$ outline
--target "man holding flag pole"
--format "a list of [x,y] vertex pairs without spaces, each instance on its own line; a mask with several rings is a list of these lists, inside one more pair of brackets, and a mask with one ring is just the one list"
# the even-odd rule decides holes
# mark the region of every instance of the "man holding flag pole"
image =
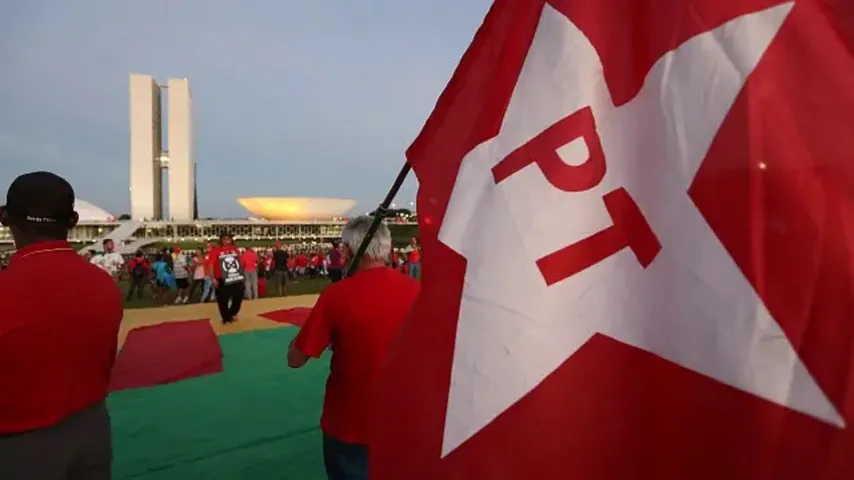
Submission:
[[421,294],[391,349],[383,372],[370,446],[371,479],[534,478],[623,479],[854,479],[854,141],[854,4],[841,0],[497,0],[423,130],[406,154],[419,179],[419,220],[424,270]]

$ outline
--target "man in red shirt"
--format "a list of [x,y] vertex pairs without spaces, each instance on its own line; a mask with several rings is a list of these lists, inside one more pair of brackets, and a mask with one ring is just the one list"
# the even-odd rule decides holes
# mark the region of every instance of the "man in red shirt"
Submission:
[[306,269],[308,265],[308,257],[304,251],[300,251],[296,258],[296,262],[297,274],[300,276],[304,276],[306,273]]
[[215,289],[213,286],[212,278],[213,264],[211,253],[215,247],[215,245],[211,243],[207,243],[204,252],[204,266],[205,278],[203,286],[203,290],[200,302],[206,303],[210,300],[216,300]]
[[[111,372],[116,354],[118,334],[123,313],[121,292],[112,279],[73,250],[67,240],[68,231],[77,223],[73,188],[63,179],[46,171],[19,176],[8,189],[6,206],[0,207],[0,222],[11,230],[17,249],[5,271],[0,272],[0,304],[5,309],[0,318],[0,480],[71,479],[94,480],[111,478],[112,449],[109,417],[105,403]],[[52,279],[49,302],[43,302],[31,287],[43,283],[47,277]]]
[[135,291],[141,301],[143,297],[145,285],[150,284],[150,267],[144,256],[142,251],[136,251],[134,258],[127,263],[128,271],[130,275],[131,283],[125,300],[129,302]]
[[259,299],[258,284],[258,255],[252,248],[248,248],[240,255],[241,264],[243,268],[245,278],[244,283],[244,298],[249,299]]
[[[291,367],[300,368],[311,358],[318,358],[329,345],[333,352],[329,379],[327,384],[321,424],[324,435],[324,461],[328,477],[333,480],[368,479],[368,448],[370,443],[368,420],[376,376],[389,345],[399,326],[409,311],[419,292],[419,282],[386,266],[392,243],[388,227],[383,224],[377,231],[353,275],[341,281],[329,285],[321,294],[307,321],[289,347],[288,362]],[[370,228],[372,217],[362,216],[350,221],[342,232],[343,247],[348,256],[354,253]]]
[[216,299],[223,324],[228,324],[237,320],[237,316],[240,310],[244,294],[244,287],[245,275],[240,260],[240,254],[234,243],[232,235],[227,233],[220,236],[220,244],[208,253],[208,263],[211,267],[210,278],[215,290]]
[[311,253],[310,268],[310,276],[313,278],[318,275],[323,275],[323,265],[324,257],[321,251],[316,251]]
[[416,279],[420,278],[421,269],[420,268],[421,255],[420,248],[416,237],[412,237],[411,242],[411,249],[408,254],[408,264],[407,264],[409,276]]
[[344,264],[345,260],[340,248],[340,243],[336,240],[332,242],[332,248],[328,254],[328,261],[327,270],[329,278],[333,283],[340,281],[343,277]]

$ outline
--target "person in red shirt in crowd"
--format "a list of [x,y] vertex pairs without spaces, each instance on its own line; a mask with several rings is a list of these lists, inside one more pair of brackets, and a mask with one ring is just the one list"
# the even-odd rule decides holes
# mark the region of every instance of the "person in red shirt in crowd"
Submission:
[[215,287],[214,289],[212,278],[214,260],[211,255],[212,251],[216,248],[214,244],[208,242],[205,247],[204,256],[204,268],[205,278],[203,286],[203,290],[200,302],[206,303],[210,300],[216,300]]
[[225,232],[220,238],[219,246],[212,248],[208,256],[208,262],[211,267],[210,278],[215,291],[216,299],[223,324],[228,324],[236,321],[241,307],[244,294],[244,283],[245,277],[240,260],[240,251],[235,247],[232,235]]
[[274,260],[272,251],[267,251],[264,258],[263,263],[263,273],[262,278],[268,279],[272,276],[274,268]]
[[241,254],[240,259],[245,278],[244,283],[244,297],[247,299],[259,299],[258,282],[258,265],[259,261],[257,253],[251,248],[248,248]]
[[[113,278],[75,252],[67,241],[68,232],[77,224],[78,216],[74,209],[74,191],[67,181],[49,172],[35,172],[20,176],[9,187],[5,206],[0,207],[0,223],[10,228],[17,249],[6,270],[0,272],[0,304],[5,310],[0,317],[0,480],[75,479],[98,480],[111,478],[112,448],[110,419],[105,402],[117,348],[118,333],[123,314],[122,295]],[[33,286],[45,283],[45,279],[52,279],[49,301],[45,302],[34,293]]]
[[273,278],[274,264],[273,251],[267,251],[264,256],[260,269],[258,283],[258,289],[259,297],[264,298],[266,295],[269,279]]
[[130,275],[131,282],[125,301],[129,301],[132,297],[135,290],[140,301],[143,297],[145,286],[150,283],[150,267],[144,256],[142,251],[136,251],[134,258],[127,263],[128,271]]
[[411,240],[411,249],[408,254],[407,262],[408,272],[409,276],[416,279],[420,278],[421,271],[420,266],[421,255],[420,248],[418,244],[417,238],[413,237]]
[[300,251],[296,258],[296,262],[297,274],[301,276],[305,275],[308,264],[308,257],[304,251]]
[[312,276],[321,275],[324,273],[323,268],[324,256],[322,251],[317,251],[312,254],[311,263]]
[[295,257],[291,256],[289,256],[287,260],[287,265],[288,273],[292,279],[296,278],[295,277],[296,265],[296,261]]
[[[321,420],[324,461],[328,477],[332,479],[368,479],[368,449],[370,444],[368,420],[378,371],[392,339],[419,294],[419,282],[386,266],[392,243],[388,227],[383,223],[373,237],[354,274],[343,280],[329,285],[320,295],[306,322],[288,348],[288,364],[293,368],[299,368],[306,364],[309,358],[319,358],[329,345],[333,353]],[[353,256],[372,224],[372,217],[362,216],[349,221],[341,234],[346,253]]]
[[345,259],[341,251],[339,242],[336,240],[332,242],[332,248],[328,254],[327,258],[328,260],[327,268],[328,276],[332,283],[340,281],[343,277]]

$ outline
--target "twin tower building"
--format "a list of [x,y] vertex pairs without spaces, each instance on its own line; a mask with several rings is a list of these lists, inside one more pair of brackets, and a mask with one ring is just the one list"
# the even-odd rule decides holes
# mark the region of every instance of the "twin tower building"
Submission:
[[[151,75],[131,74],[130,79],[130,195],[131,215],[134,220],[159,220],[190,221],[198,218],[195,178],[194,135],[192,101],[188,79],[169,79],[165,85],[159,84]],[[163,170],[167,171],[168,209],[164,208]],[[164,119],[163,110],[165,106],[167,114]]]

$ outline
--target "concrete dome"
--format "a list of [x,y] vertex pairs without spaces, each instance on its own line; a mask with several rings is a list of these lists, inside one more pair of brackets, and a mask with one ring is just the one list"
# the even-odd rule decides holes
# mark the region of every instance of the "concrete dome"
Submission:
[[356,201],[348,199],[325,198],[286,197],[254,197],[250,198],[239,198],[238,202],[253,215],[267,220],[282,221],[326,220],[335,217],[343,216],[356,205]]
[[84,200],[77,199],[75,202],[75,211],[78,213],[80,222],[103,222],[115,220],[115,216],[105,210],[90,203]]

